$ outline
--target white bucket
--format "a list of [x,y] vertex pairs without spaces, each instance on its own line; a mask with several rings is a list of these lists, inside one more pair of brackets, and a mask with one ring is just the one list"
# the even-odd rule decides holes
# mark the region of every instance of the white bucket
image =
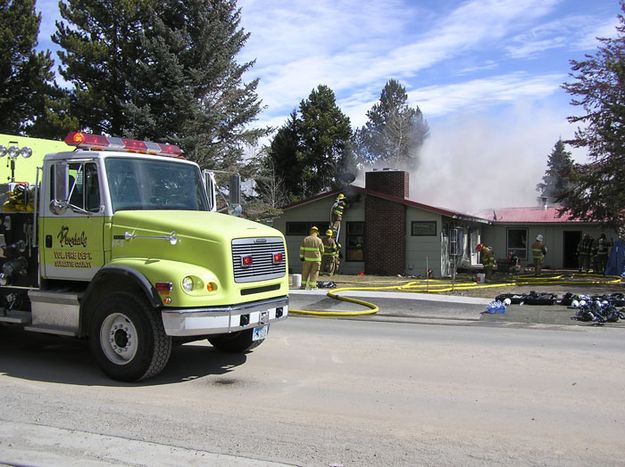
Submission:
[[485,283],[485,279],[486,275],[483,273],[478,273],[476,276],[476,282],[479,283]]
[[294,288],[299,287],[301,286],[302,276],[301,274],[291,274],[290,277],[290,286]]

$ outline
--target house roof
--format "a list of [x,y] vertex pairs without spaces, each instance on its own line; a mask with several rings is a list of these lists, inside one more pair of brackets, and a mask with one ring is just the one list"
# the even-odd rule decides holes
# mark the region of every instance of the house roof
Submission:
[[568,213],[559,214],[560,206],[551,206],[543,207],[538,206],[534,207],[522,207],[500,208],[485,210],[481,210],[478,215],[496,223],[574,223],[584,222],[574,218]]
[[450,218],[476,222],[485,223],[490,223],[487,218],[476,216],[438,207],[432,206],[407,199],[378,192],[351,184],[347,189],[341,191],[337,190],[318,194],[300,202],[290,204],[283,210],[290,210],[325,198],[337,196],[340,192],[347,193],[360,193],[398,203],[411,207],[439,214]]

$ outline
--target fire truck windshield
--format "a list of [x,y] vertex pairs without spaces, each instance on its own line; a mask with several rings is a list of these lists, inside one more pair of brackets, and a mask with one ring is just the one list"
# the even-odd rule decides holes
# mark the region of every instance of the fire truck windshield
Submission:
[[113,211],[124,210],[194,210],[205,211],[209,210],[207,197],[199,169],[194,165],[184,163],[174,160],[164,160],[141,158],[126,157],[106,157],[105,165]]

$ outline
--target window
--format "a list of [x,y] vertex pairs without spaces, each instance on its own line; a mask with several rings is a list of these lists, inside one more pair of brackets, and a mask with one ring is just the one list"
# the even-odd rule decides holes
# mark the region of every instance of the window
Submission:
[[105,162],[113,211],[124,210],[147,210],[151,209],[168,210],[195,210],[204,211],[208,210],[208,200],[200,172],[195,165],[172,161],[167,161],[156,159],[134,158],[127,156],[122,158],[108,157]]
[[[67,178],[67,195],[69,204],[74,207],[92,212],[98,212],[100,209],[100,193],[97,167],[95,163],[79,162],[81,163],[70,163],[66,165],[67,171],[62,164],[55,164],[51,167],[50,180],[50,198],[55,199],[55,184],[58,183],[61,190],[66,176]],[[60,193],[56,193],[56,196],[64,196]],[[61,199],[58,201],[65,201]]]
[[364,261],[364,222],[346,222],[346,261]]
[[528,239],[527,229],[509,228],[507,231],[507,251],[508,255],[512,255],[516,256],[520,259],[527,259],[527,237]]
[[436,236],[437,234],[436,221],[411,221],[411,236]]
[[70,204],[92,212],[97,212],[100,208],[100,193],[97,169],[95,163],[71,163],[69,166],[69,178]]
[[312,226],[317,226],[321,235],[325,233],[325,226],[327,225],[327,221],[320,221],[316,222],[286,222],[286,235],[301,236],[307,236],[309,233]]

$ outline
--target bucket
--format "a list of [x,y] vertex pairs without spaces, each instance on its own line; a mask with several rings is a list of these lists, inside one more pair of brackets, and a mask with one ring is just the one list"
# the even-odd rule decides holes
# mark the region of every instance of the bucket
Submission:
[[485,276],[487,276],[483,273],[478,273],[476,276],[476,282],[482,284],[480,283],[485,283]]
[[302,275],[300,274],[291,274],[290,277],[290,286],[294,288],[301,287]]

